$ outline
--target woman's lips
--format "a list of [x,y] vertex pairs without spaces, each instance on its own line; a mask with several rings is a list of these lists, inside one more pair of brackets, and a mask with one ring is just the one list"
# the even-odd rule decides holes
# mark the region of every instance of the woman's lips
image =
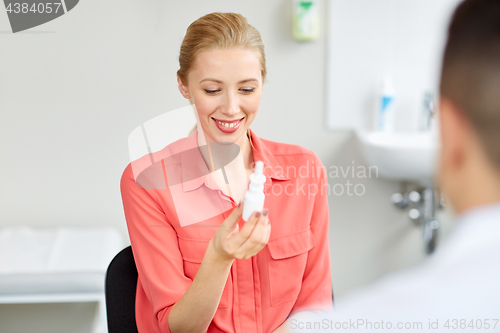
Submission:
[[225,133],[232,133],[237,131],[241,124],[241,123],[244,118],[239,119],[230,121],[219,120],[214,118],[212,118],[214,121],[219,130]]

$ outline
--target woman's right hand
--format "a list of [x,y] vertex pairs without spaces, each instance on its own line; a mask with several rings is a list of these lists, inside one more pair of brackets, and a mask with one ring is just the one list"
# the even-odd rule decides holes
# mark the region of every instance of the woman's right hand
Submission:
[[216,233],[210,242],[220,260],[247,259],[257,254],[268,242],[271,228],[267,214],[268,210],[266,208],[261,212],[254,212],[239,231],[238,222],[242,215],[244,202],[240,202],[239,206],[235,207],[226,220],[221,224]]

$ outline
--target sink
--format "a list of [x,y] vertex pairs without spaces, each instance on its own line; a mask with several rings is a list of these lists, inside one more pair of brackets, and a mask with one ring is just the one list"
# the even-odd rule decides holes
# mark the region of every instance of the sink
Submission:
[[388,179],[402,181],[413,181],[425,185],[432,184],[435,178],[437,170],[438,156],[440,146],[438,133],[434,131],[420,132],[369,132],[357,131],[356,133],[360,149],[363,156],[368,165],[377,167],[379,176]]

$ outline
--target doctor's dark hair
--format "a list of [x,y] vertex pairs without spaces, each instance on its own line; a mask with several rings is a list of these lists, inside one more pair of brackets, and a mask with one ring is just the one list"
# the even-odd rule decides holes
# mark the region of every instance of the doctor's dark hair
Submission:
[[193,66],[199,51],[236,47],[241,47],[256,51],[259,55],[262,69],[262,80],[264,81],[267,73],[266,68],[264,48],[260,34],[257,29],[248,23],[246,18],[240,14],[232,13],[213,12],[204,16],[191,23],[187,30],[180,49],[179,61],[180,69],[176,72],[183,84],[187,86],[187,76],[189,71]]
[[497,146],[500,142],[500,0],[465,0],[457,8],[452,16],[443,58],[440,86],[441,96],[449,98],[463,112],[465,117],[470,121],[491,161],[500,169],[500,150]]

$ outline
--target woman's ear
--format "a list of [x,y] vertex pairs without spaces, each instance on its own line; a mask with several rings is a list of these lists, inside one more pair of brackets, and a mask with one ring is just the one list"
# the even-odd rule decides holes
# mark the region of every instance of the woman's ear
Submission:
[[184,98],[188,99],[192,98],[191,97],[187,88],[182,82],[182,81],[178,75],[177,74],[177,79],[179,91],[180,91]]

